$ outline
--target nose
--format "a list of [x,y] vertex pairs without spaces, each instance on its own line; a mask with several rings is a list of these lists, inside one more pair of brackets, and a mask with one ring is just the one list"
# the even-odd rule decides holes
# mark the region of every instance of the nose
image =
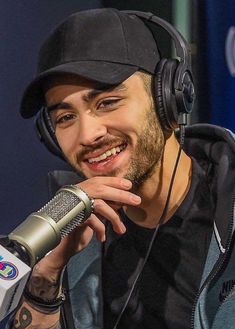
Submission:
[[79,134],[80,144],[85,146],[90,145],[97,141],[106,135],[107,131],[107,129],[103,122],[102,123],[102,118],[100,118],[96,116],[91,115],[88,113],[84,113],[84,114],[80,116],[79,127]]

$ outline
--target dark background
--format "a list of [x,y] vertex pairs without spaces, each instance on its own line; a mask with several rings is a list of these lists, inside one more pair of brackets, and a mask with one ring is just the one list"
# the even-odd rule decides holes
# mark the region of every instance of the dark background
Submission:
[[[54,169],[67,169],[67,165],[52,155],[39,143],[35,133],[33,120],[23,120],[19,114],[20,98],[25,87],[34,75],[37,58],[37,51],[50,30],[70,14],[79,10],[91,8],[106,7],[113,7],[121,9],[130,9],[150,11],[172,22],[174,1],[158,0],[147,1],[83,0],[19,0],[0,1],[1,8],[0,31],[0,80],[0,102],[1,106],[0,135],[0,184],[1,234],[7,234],[32,212],[38,209],[48,200],[47,185],[47,172]],[[190,41],[193,45],[193,69],[199,96],[192,119],[193,122],[210,120],[210,114],[207,107],[206,99],[205,81],[202,88],[198,88],[201,80],[200,75],[204,68],[204,55],[203,50],[197,58],[197,50],[200,45],[200,35],[204,35],[203,24],[203,11],[200,7],[200,28],[198,28],[198,6],[196,1],[190,1]],[[159,31],[159,44],[163,54],[169,57],[171,43],[164,33]],[[0,328],[4,328],[4,322],[1,323]]]
[[[0,143],[1,156],[0,161],[0,184],[1,234],[7,233],[11,230],[31,212],[38,209],[48,199],[46,187],[47,172],[54,169],[61,169],[66,168],[66,164],[50,154],[38,140],[34,128],[34,119],[23,120],[19,113],[20,100],[25,87],[34,75],[36,66],[38,49],[49,32],[68,15],[79,10],[104,6],[122,9],[131,9],[151,11],[168,20],[172,21],[172,10],[171,1],[115,1],[85,0],[87,1],[71,0],[66,2],[62,0],[23,0],[19,1],[13,0],[1,1],[0,37],[1,41],[0,52],[0,102],[1,106]],[[161,49],[164,55],[170,52],[170,40],[164,34],[159,36]]]

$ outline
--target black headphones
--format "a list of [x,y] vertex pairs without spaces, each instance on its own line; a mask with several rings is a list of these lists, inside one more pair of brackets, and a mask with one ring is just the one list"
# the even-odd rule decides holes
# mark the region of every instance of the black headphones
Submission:
[[[151,13],[136,11],[122,11],[129,15],[134,15],[143,20],[153,23],[162,28],[170,35],[174,42],[176,54],[180,59],[161,59],[157,65],[154,80],[154,89],[156,108],[163,130],[173,130],[181,124],[186,124],[186,118],[192,111],[195,98],[195,93],[193,79],[191,69],[191,57],[189,45],[180,33],[170,24],[166,21],[158,17]],[[37,132],[41,141],[43,142],[50,152],[64,159],[63,155],[56,139],[55,133],[48,114],[46,108],[42,108],[37,115],[35,122]]]
[[49,115],[46,108],[44,106],[37,114],[35,121],[35,126],[37,134],[40,140],[47,148],[50,152],[57,156],[58,156],[64,160],[65,160],[64,156],[58,143],[55,135],[55,131],[52,125],[52,123]]

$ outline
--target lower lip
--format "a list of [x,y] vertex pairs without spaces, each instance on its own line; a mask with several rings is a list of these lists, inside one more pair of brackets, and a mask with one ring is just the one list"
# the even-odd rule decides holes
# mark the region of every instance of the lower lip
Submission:
[[125,149],[118,153],[98,162],[94,162],[92,163],[86,162],[86,165],[91,171],[96,172],[104,172],[114,169],[118,166],[118,162],[120,161],[123,156],[126,149]]

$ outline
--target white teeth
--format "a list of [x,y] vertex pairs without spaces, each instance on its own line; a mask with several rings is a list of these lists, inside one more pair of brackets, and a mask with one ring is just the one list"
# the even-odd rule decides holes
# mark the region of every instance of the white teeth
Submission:
[[105,153],[101,155],[100,158],[102,160],[106,159],[107,157],[107,155]]
[[108,150],[99,156],[97,157],[88,159],[89,164],[90,163],[97,162],[103,160],[112,155],[116,155],[114,154],[119,153],[124,149],[124,145],[120,145],[122,146],[118,146],[113,148],[109,150]]

